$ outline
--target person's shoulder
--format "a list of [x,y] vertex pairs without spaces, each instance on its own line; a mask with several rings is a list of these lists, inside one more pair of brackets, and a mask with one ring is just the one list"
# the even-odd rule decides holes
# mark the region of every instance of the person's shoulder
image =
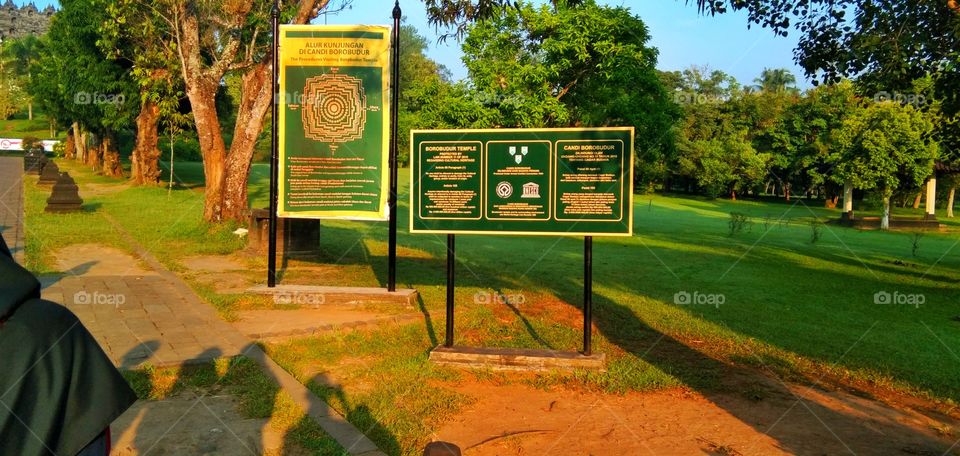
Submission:
[[82,326],[78,317],[69,308],[57,303],[42,299],[31,299],[22,303],[4,326],[22,326],[33,331],[47,331],[55,333],[61,333],[76,326]]

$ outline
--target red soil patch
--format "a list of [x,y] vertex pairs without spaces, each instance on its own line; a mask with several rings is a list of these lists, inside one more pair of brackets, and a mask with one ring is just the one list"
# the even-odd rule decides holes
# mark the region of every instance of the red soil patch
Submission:
[[632,393],[621,396],[561,389],[545,391],[518,384],[499,385],[467,381],[454,389],[477,399],[475,403],[436,432],[435,439],[459,444],[465,455],[549,454],[558,455],[716,454],[721,455],[824,454],[948,454],[957,437],[952,434],[960,423],[952,418],[923,413],[909,407],[893,406],[840,391],[830,391],[793,384],[785,384],[754,372],[742,371],[724,380],[724,393],[700,393],[681,388],[648,393]]

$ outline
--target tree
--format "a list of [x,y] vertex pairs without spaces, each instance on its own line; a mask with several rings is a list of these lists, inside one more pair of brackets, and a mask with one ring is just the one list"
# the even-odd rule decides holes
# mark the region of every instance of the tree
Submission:
[[909,89],[913,81],[930,74],[936,82],[938,96],[945,100],[945,112],[951,115],[960,112],[960,14],[956,1],[930,0],[811,0],[799,2],[789,2],[778,0],[695,0],[699,10],[707,14],[720,14],[729,11],[746,11],[749,22],[770,28],[779,35],[785,35],[793,28],[801,34],[794,58],[814,82],[835,82],[845,78],[857,77],[860,82],[877,90],[891,91]]
[[[203,159],[205,186],[204,218],[209,221],[240,220],[246,218],[248,207],[247,183],[256,142],[262,131],[264,119],[271,104],[271,82],[273,52],[270,45],[270,14],[272,2],[248,0],[169,0],[155,1],[138,0],[137,7],[150,10],[167,25],[150,39],[167,41],[176,54],[187,97],[189,99]],[[217,110],[217,95],[225,78],[233,74],[240,75],[242,94],[228,149],[223,129]],[[306,24],[322,11],[329,10],[331,0],[283,2],[281,18],[284,23]],[[350,0],[341,0],[340,5],[347,5]]]
[[138,185],[158,185],[160,181],[159,159],[160,155],[158,125],[163,115],[169,117],[176,114],[171,109],[179,110],[183,87],[177,53],[171,41],[155,38],[169,34],[168,24],[162,20],[150,9],[142,8],[135,0],[106,0],[107,20],[100,25],[101,38],[98,42],[100,49],[111,58],[132,66],[131,74],[139,89],[139,112],[136,118],[136,141],[131,156],[131,181]]
[[463,45],[465,62],[471,78],[471,88],[477,98],[490,101],[487,105],[498,112],[497,126],[517,127],[606,126],[635,126],[637,163],[663,163],[673,147],[671,128],[681,113],[671,101],[655,68],[658,50],[648,46],[649,34],[646,25],[625,8],[598,5],[592,0],[586,0],[573,7],[567,2],[536,6],[521,2],[502,10],[502,14],[471,26]]
[[[2,66],[4,70],[10,70],[14,76],[21,80],[20,85],[22,87],[28,85],[31,79],[31,68],[39,61],[40,41],[35,35],[24,35],[23,37],[11,39],[3,43],[3,47],[0,56],[4,61]],[[28,119],[33,120],[33,101],[28,97],[24,97],[28,107]]]
[[[98,0],[63,0],[59,13],[54,16],[47,34],[47,42],[42,44],[38,63],[32,67],[35,75],[29,88],[32,97],[45,106],[45,111],[63,125],[75,122],[97,138],[92,149],[83,151],[81,157],[87,164],[109,176],[123,176],[116,139],[118,131],[128,126],[133,116],[137,94],[135,82],[129,77],[129,68],[107,58],[98,47],[99,27],[106,18],[106,10]],[[85,148],[86,140],[76,141]]]
[[444,127],[442,112],[438,107],[446,105],[451,88],[449,72],[446,68],[427,57],[425,53],[428,46],[427,39],[420,35],[415,27],[404,23],[400,29],[400,88],[398,114],[398,164],[407,163],[409,146],[409,131],[414,128],[423,129]]
[[789,70],[784,68],[778,69],[773,69],[765,68],[759,77],[754,80],[759,90],[764,92],[781,93],[799,93],[799,89],[796,88],[796,78]]
[[856,188],[867,190],[877,189],[883,201],[882,229],[889,229],[890,199],[895,190],[903,186],[919,187],[932,172],[938,153],[938,144],[931,139],[933,125],[929,118],[911,106],[890,102],[878,102],[870,105],[845,119],[835,135],[836,150],[829,160],[835,168],[832,178],[838,185],[848,181]]
[[732,200],[737,198],[737,193],[757,187],[767,175],[770,158],[769,154],[758,153],[747,138],[746,131],[738,131],[711,139],[681,140],[678,144],[680,155],[678,165],[680,172],[695,180],[700,188],[712,199],[722,194],[729,194]]
[[854,93],[853,85],[847,80],[837,84],[823,85],[808,91],[794,103],[788,105],[778,117],[775,126],[759,134],[759,142],[766,144],[773,156],[771,174],[784,188],[788,201],[790,188],[809,190],[834,184],[829,178],[833,166],[827,162],[834,147],[832,132],[841,127],[843,120],[851,113],[857,111],[859,102]]

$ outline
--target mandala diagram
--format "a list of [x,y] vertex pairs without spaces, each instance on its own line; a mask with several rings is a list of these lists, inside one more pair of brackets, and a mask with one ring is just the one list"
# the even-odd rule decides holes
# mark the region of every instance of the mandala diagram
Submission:
[[320,142],[341,143],[356,140],[362,137],[365,125],[367,108],[365,93],[360,79],[345,74],[324,74],[307,79],[303,90],[304,102],[301,112],[304,131],[307,137]]

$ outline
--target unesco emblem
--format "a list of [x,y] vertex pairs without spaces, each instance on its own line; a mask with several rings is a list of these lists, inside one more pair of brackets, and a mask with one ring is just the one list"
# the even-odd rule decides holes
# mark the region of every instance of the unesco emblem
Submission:
[[497,184],[496,189],[496,194],[500,197],[505,199],[511,196],[513,192],[513,186],[508,182],[504,181]]
[[521,198],[540,198],[540,192],[539,194],[540,187],[538,184],[531,182],[522,185],[522,193]]

